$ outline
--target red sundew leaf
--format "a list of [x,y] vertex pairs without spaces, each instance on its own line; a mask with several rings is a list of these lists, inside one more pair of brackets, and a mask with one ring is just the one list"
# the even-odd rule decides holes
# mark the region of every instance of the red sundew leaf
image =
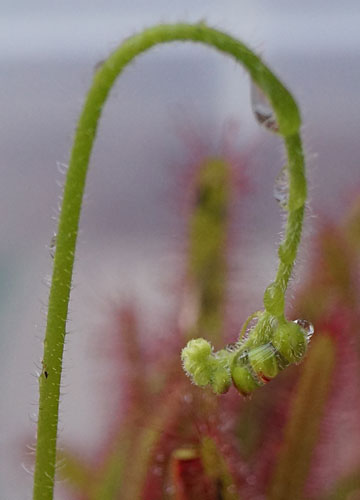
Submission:
[[109,413],[111,417],[106,428],[107,432],[100,450],[95,454],[97,467],[101,470],[102,474],[108,475],[103,469],[109,466],[109,471],[116,466],[116,461],[122,462],[123,459],[117,448],[117,443],[123,442],[124,428],[128,437],[133,438],[133,424],[138,421],[140,415],[144,414],[148,403],[149,390],[148,383],[148,368],[140,339],[137,313],[134,305],[129,303],[121,307],[112,305],[110,312],[111,316],[111,324],[106,341],[107,364],[110,370],[110,383],[106,386],[111,388],[108,394],[111,398]]
[[[278,429],[282,427],[285,419],[289,396],[289,374],[294,372],[288,369],[285,374],[281,374],[273,381],[265,387],[258,391],[255,391],[243,406],[239,415],[235,430],[241,449],[242,455],[246,458],[249,463],[254,462],[258,464],[263,460],[263,456],[266,448],[273,448],[274,440],[278,440]],[[290,382],[294,378],[290,375]]]
[[204,435],[196,445],[178,448],[173,451],[170,462],[170,479],[169,486],[164,493],[167,499],[166,492],[172,492],[168,497],[174,500],[197,500],[201,499],[208,500],[238,500],[241,498],[238,492],[238,487],[228,465],[227,461],[212,437]]
[[310,268],[309,277],[302,291],[298,296],[298,304],[297,309],[301,310],[305,313],[307,318],[315,322],[325,314],[327,309],[333,307],[334,302],[340,301],[347,304],[350,307],[356,307],[357,303],[356,297],[359,295],[358,282],[358,277],[356,271],[359,266],[359,261],[358,254],[354,252],[350,241],[343,228],[328,224],[319,234],[317,241],[315,254],[312,264]]
[[235,500],[241,498],[238,491],[239,490],[235,476],[232,471],[228,458],[222,452],[215,439],[209,436],[203,436],[201,443],[201,455],[202,461],[206,475],[210,478],[215,486],[216,492],[216,499],[220,498],[223,500]]
[[265,492],[282,442],[282,432],[286,423],[290,403],[294,395],[298,377],[303,366],[291,366],[281,373],[272,381],[260,390],[255,392],[245,404],[240,414],[238,425],[235,432],[240,441],[240,451],[246,459],[248,466],[252,473],[258,491]]
[[[207,431],[209,426],[207,419],[214,413],[216,406],[216,396],[201,390],[189,384],[188,380],[184,380],[182,394],[180,395],[181,403],[178,408],[164,424],[159,433],[157,442],[152,451],[143,495],[145,500],[156,500],[166,493],[167,485],[171,481],[168,477],[174,451],[180,448],[197,448],[201,439],[202,433]],[[171,385],[164,390],[164,394],[172,391]]]
[[320,233],[316,258],[311,268],[311,276],[304,288],[297,305],[298,315],[314,322],[315,331],[326,331],[333,339],[336,345],[336,375],[333,379],[329,400],[326,406],[325,415],[321,427],[318,445],[315,450],[313,463],[309,476],[306,492],[316,496],[329,489],[329,485],[352,470],[360,460],[360,396],[358,382],[360,371],[360,339],[359,332],[360,312],[359,308],[360,296],[359,266],[360,262],[357,245],[360,223],[359,196],[350,210],[350,215],[346,216],[344,222],[336,226],[328,224]]
[[193,201],[188,223],[188,259],[186,272],[188,277],[188,299],[184,304],[182,313],[184,327],[188,339],[206,334],[207,339],[211,341],[216,347],[222,343],[225,295],[227,280],[227,257],[228,223],[229,205],[231,193],[230,174],[230,167],[222,158],[210,157],[203,161],[194,180],[195,197]]
[[[245,165],[248,161],[247,155],[237,153],[231,145],[231,127],[226,127],[219,152],[211,152],[210,148],[206,151],[202,148],[200,139],[196,138],[192,147],[197,153],[195,159],[189,166],[188,187],[185,191],[188,224],[187,235],[183,240],[187,242],[183,250],[187,254],[186,275],[183,280],[184,296],[179,313],[179,326],[188,341],[190,338],[205,335],[216,347],[224,344],[225,317],[229,275],[227,262],[231,246],[231,220],[235,212],[234,206],[239,197],[234,195],[234,191],[243,193],[246,184],[244,175]],[[192,142],[196,135],[191,133]]]
[[139,410],[145,406],[146,401],[147,387],[146,364],[144,358],[139,337],[139,332],[138,321],[136,313],[133,306],[119,308],[115,313],[115,323],[112,335],[118,337],[118,350],[114,352],[116,362],[126,372],[122,377],[125,386],[126,396],[125,400],[127,408],[135,408]]
[[359,288],[359,256],[352,245],[351,234],[346,226],[329,226],[320,233],[319,248],[325,251],[319,252],[312,267],[313,273],[302,293],[297,306],[297,316],[309,319],[314,323],[315,331],[326,331],[333,339],[336,345],[336,376],[332,381],[330,396],[325,408],[325,416],[322,422],[318,443],[314,452],[314,457],[306,488],[307,494],[314,496],[321,494],[339,477],[343,476],[357,464],[360,456],[360,394],[357,381],[360,373],[359,351],[360,339],[358,334],[360,289]]
[[113,438],[112,447],[108,450],[108,453],[103,462],[98,468],[98,479],[93,489],[93,494],[91,499],[97,500],[117,498],[124,482],[124,477],[127,465],[127,461],[130,456],[133,449],[136,438],[133,422],[130,421],[123,424],[117,436]]
[[312,455],[317,439],[334,367],[334,357],[335,353],[333,340],[328,336],[323,335],[315,337],[308,357],[304,365],[302,373],[294,399],[291,405],[289,417],[284,434],[284,441],[279,454],[269,489],[269,500],[295,500],[303,497],[303,491],[310,467]]
[[352,310],[337,305],[323,320],[319,326],[331,336],[336,346],[336,371],[331,384],[331,388],[322,423],[306,490],[312,496],[321,494],[324,490],[328,490],[330,485],[338,478],[344,476],[358,464],[360,459],[360,394],[358,382],[360,371],[359,355],[356,348],[357,324],[354,320]]
[[175,451],[172,458],[171,471],[172,481],[174,492],[173,500],[197,500],[201,499],[208,500],[216,500],[218,497],[217,486],[205,473],[201,457],[198,450],[189,448],[184,450],[184,448]]
[[153,401],[152,407],[145,416],[143,428],[139,428],[138,438],[134,444],[128,458],[124,475],[124,481],[121,487],[121,500],[131,500],[139,498],[147,498],[146,483],[148,475],[151,471],[152,459],[155,453],[158,442],[164,434],[166,435],[167,429],[172,426],[177,417],[181,405],[183,401],[183,389],[181,385],[172,387],[168,387],[168,391],[164,393],[162,398]]
[[[222,498],[231,500],[239,497],[239,487],[244,486],[246,490],[255,490],[247,484],[248,470],[244,471],[244,463],[233,446],[233,438],[229,437],[229,433],[222,429],[223,425],[219,420],[219,399],[211,393],[189,385],[187,381],[182,398],[183,402],[180,406],[179,411],[174,417],[173,422],[169,421],[165,427],[149,462],[146,485],[143,491],[143,498],[147,500],[158,500],[158,498],[172,498],[179,491],[186,491],[187,496],[192,495],[192,491],[204,490],[200,498]],[[184,475],[182,483],[178,477],[178,483],[174,485],[174,456],[178,459],[177,450],[191,450],[191,460],[195,457],[196,461],[178,465]],[[198,482],[193,483],[191,479],[194,469],[199,470]],[[217,466],[212,467],[216,460]],[[244,498],[254,498],[250,495]],[[204,469],[204,473],[199,471]]]
[[331,229],[322,233],[320,240],[320,252],[322,256],[325,281],[329,286],[335,286],[346,295],[351,292],[352,284],[352,264],[347,246],[347,244],[338,228],[331,228]]

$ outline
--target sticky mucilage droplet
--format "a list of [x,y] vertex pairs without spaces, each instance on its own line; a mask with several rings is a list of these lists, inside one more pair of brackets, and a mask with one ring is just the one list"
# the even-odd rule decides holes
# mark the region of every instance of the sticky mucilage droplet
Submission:
[[289,190],[289,179],[287,166],[284,166],[279,173],[275,180],[274,189],[273,193],[275,199],[283,210],[288,210]]
[[267,98],[264,94],[255,83],[251,82],[251,103],[253,112],[258,123],[273,132],[278,132],[279,128],[275,115],[274,111],[273,111]]
[[306,335],[307,342],[309,342],[314,332],[314,327],[312,323],[307,320],[303,319],[298,319],[293,322],[300,326],[303,331],[305,332],[305,337]]

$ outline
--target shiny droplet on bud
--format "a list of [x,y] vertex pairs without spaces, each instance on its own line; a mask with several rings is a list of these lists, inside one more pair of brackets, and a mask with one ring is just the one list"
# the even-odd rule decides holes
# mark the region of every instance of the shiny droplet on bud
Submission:
[[289,181],[288,170],[287,166],[284,166],[276,178],[274,188],[274,197],[284,211],[288,209],[289,191]]
[[263,126],[269,130],[274,132],[278,132],[278,126],[274,112],[271,107],[269,102],[267,98],[255,83],[251,82],[251,103],[253,112],[258,123]]
[[56,234],[54,234],[51,239],[49,245],[49,253],[52,259],[54,259],[56,248]]
[[314,327],[312,323],[304,319],[298,319],[293,322],[295,323],[301,327],[304,331],[306,335],[307,341],[309,342],[314,332]]

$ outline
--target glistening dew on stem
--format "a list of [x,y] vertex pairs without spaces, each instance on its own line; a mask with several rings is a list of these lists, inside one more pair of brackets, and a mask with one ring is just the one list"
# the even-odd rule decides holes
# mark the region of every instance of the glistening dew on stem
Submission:
[[[260,316],[257,324],[235,350],[224,349],[214,354],[210,345],[204,340],[192,340],[182,354],[184,366],[194,381],[202,385],[211,385],[216,392],[226,392],[232,378],[241,392],[247,394],[265,378],[270,378],[287,364],[300,360],[306,350],[307,338],[304,328],[299,324],[286,321],[284,315],[284,297],[300,241],[306,195],[306,181],[304,173],[302,148],[299,134],[300,118],[296,103],[288,91],[256,54],[243,43],[227,34],[207,26],[203,22],[196,24],[157,25],[125,40],[96,71],[77,126],[64,188],[63,200],[56,235],[56,244],[51,244],[51,252],[55,249],[44,346],[43,365],[46,369],[39,378],[39,410],[33,500],[52,500],[54,487],[59,403],[63,353],[74,260],[81,209],[89,161],[103,107],[117,78],[134,58],[156,45],[176,41],[190,41],[204,44],[230,56],[247,69],[253,82],[264,95],[274,112],[270,117],[263,106],[255,109],[255,113],[264,125],[277,132],[284,138],[288,158],[289,196],[287,205],[288,217],[284,240],[279,247],[280,264],[275,280],[267,289],[264,296],[265,310]],[[257,349],[265,345],[264,356]]]

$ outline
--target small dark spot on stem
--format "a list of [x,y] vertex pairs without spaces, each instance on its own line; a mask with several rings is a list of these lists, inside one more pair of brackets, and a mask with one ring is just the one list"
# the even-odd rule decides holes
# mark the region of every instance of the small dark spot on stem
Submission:
[[42,373],[45,377],[47,379],[49,374],[48,371],[46,364],[43,361],[42,364],[43,366]]

